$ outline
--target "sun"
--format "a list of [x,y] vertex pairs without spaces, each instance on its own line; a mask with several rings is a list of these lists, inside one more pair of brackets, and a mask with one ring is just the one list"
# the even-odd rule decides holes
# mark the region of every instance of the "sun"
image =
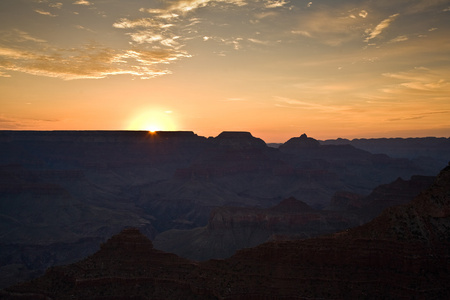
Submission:
[[162,129],[157,125],[148,125],[150,126],[146,126],[146,128],[143,129],[150,131],[148,132],[154,133],[158,131],[162,131]]
[[143,130],[151,132],[162,131],[174,131],[177,127],[173,119],[172,111],[150,110],[143,112],[139,113],[132,117],[126,129],[129,130]]

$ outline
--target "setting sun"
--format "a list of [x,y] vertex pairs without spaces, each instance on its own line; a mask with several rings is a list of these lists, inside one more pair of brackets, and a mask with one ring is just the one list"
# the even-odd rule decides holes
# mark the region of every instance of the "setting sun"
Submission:
[[138,114],[131,118],[131,120],[127,126],[127,130],[145,130],[150,132],[163,131],[173,131],[178,129],[172,117],[172,111],[166,111],[150,110],[140,114]]

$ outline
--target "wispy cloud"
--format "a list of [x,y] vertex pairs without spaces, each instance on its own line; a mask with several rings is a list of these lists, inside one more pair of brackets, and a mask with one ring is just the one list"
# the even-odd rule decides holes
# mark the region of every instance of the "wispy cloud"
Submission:
[[152,18],[142,18],[138,19],[130,20],[126,18],[122,18],[113,24],[113,27],[118,28],[126,29],[127,28],[156,28],[167,27],[171,25],[163,24]]
[[265,7],[268,8],[273,8],[282,7],[289,3],[288,1],[282,0],[268,0],[267,2],[266,0]]
[[366,34],[368,34],[368,37],[364,40],[367,42],[371,41],[370,40],[375,38],[381,34],[385,29],[389,27],[394,20],[400,15],[398,13],[390,16],[382,21],[373,29],[368,29],[366,30]]
[[78,0],[72,3],[75,5],[82,5],[89,6],[93,4],[86,0]]
[[96,32],[94,30],[87,28],[81,25],[75,25],[74,27],[78,29],[87,31],[92,33]]
[[53,8],[60,9],[63,7],[63,3],[59,2],[55,2],[57,3],[49,3],[49,7]]
[[312,37],[312,36],[309,32],[301,30],[294,30],[290,32],[297,35],[299,35],[307,37]]
[[44,11],[39,9],[35,9],[34,11],[39,14],[52,17],[55,17],[58,16],[47,11]]
[[429,117],[433,117],[437,115],[450,115],[450,110],[444,110],[442,111],[424,111],[420,113],[409,113],[408,115],[404,115],[400,117],[388,119],[386,120],[391,122],[402,121],[414,120],[423,119]]
[[248,38],[248,42],[249,41],[256,44],[264,45],[268,45],[271,43],[268,41],[264,41],[257,39],[252,38]]
[[40,43],[44,43],[47,41],[46,40],[32,36],[26,32],[18,29],[13,29],[10,31],[4,31],[0,36],[0,41],[4,42],[6,44],[10,44],[27,42]]
[[4,73],[0,71],[0,77],[4,77],[8,78],[12,76],[11,75]]
[[389,43],[394,43],[407,41],[409,39],[406,35],[402,35],[390,40]]
[[382,91],[387,94],[406,97],[404,98],[414,99],[421,95],[421,97],[427,96],[428,100],[447,99],[450,92],[450,83],[448,80],[449,76],[448,71],[434,71],[427,68],[415,68],[415,69],[408,71],[393,73],[384,73],[383,76],[394,80],[390,85],[385,87]]
[[324,112],[332,112],[343,111],[348,108],[346,107],[338,107],[329,105],[325,105],[312,102],[310,102],[294,99],[284,97],[276,96],[274,98],[276,102],[274,106],[282,107],[286,107],[297,108],[302,109],[317,110]]
[[16,130],[20,129],[24,130],[29,129],[35,130],[40,129],[45,129],[51,123],[60,121],[56,119],[48,119],[18,118],[14,118],[0,114],[0,126],[5,129]]
[[180,1],[175,1],[168,9],[168,11],[177,11],[184,12],[184,13],[193,11],[199,8],[201,8],[210,5],[214,5],[217,3],[231,4],[232,5],[243,6],[247,4],[245,1],[241,0],[182,0]]
[[345,6],[336,6],[316,10],[306,13],[300,14],[298,18],[298,27],[290,32],[297,35],[315,39],[318,42],[331,46],[338,46],[350,41],[359,39],[365,29],[363,21],[369,14],[364,10],[349,9]]
[[360,17],[365,18],[368,16],[368,12],[365,10],[361,10],[358,14]]

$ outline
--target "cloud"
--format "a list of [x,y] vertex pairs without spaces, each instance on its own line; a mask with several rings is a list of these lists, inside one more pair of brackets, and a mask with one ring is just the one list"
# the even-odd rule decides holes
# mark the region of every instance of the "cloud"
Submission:
[[55,8],[57,9],[61,9],[63,5],[63,3],[59,2],[55,3],[49,3],[49,7]]
[[80,25],[75,25],[74,27],[78,29],[87,31],[92,33],[96,32],[93,30]]
[[399,16],[398,12],[397,14],[390,15],[389,18],[385,19],[378,24],[374,29],[370,29],[366,30],[366,32],[368,35],[368,37],[364,40],[367,42],[371,41],[370,40],[375,38],[381,34],[385,29],[389,27],[392,22]]
[[291,33],[307,37],[312,37],[312,36],[309,32],[300,30],[294,30],[296,31],[291,31]]
[[3,129],[18,130],[30,129],[33,130],[43,129],[44,131],[48,127],[49,123],[61,121],[56,119],[43,119],[21,118],[14,118],[8,117],[3,114],[0,117],[0,125]]
[[312,110],[319,110],[323,112],[333,112],[345,110],[346,108],[342,107],[338,107],[327,105],[318,104],[289,98],[277,96],[274,96],[275,100],[279,103],[274,105],[280,107],[285,107],[298,108]]
[[78,0],[72,3],[75,5],[83,5],[88,6],[92,5],[89,1],[85,0]]
[[[183,0],[179,1],[175,1],[166,11],[167,12],[172,12],[176,11],[184,13],[195,11],[196,9],[204,7],[211,5],[215,5],[219,3],[234,5],[239,6],[245,6],[247,3],[242,0]],[[159,14],[160,13],[164,12],[161,10],[159,10]]]
[[46,40],[34,37],[33,37],[26,32],[18,29],[14,29],[10,31],[1,33],[3,34],[0,37],[0,41],[2,41],[8,44],[20,43],[25,42],[44,43],[47,41]]
[[433,117],[436,115],[443,115],[450,114],[450,110],[442,110],[440,111],[423,111],[419,113],[412,113],[408,116],[404,116],[397,118],[393,118],[386,120],[389,121],[393,122],[396,121],[401,121],[414,120],[423,119],[429,117]]
[[263,45],[267,45],[271,43],[267,41],[264,41],[252,38],[248,38],[248,42],[249,41],[253,43]]
[[365,10],[361,10],[358,15],[363,18],[366,18],[368,16],[368,12]]
[[358,9],[350,8],[346,5],[328,6],[322,5],[320,8],[298,14],[298,24],[296,29],[291,30],[291,33],[315,39],[317,42],[331,46],[339,46],[347,42],[359,40],[367,25],[364,25],[365,19],[368,15],[367,11]]
[[[76,48],[66,48],[54,47],[46,43],[37,43],[27,46],[23,42],[14,46],[0,47],[0,71],[4,76],[8,76],[8,71],[13,71],[42,76],[60,78],[65,80],[93,78],[104,78],[111,75],[128,74],[146,79],[172,73],[165,68],[160,68],[160,66],[166,65],[182,58],[190,57],[184,50],[164,49],[147,50],[143,49],[123,50],[118,50],[93,44],[89,44]],[[30,37],[26,32],[15,31],[19,33],[18,37],[24,41],[30,40],[35,42],[40,40]]]
[[269,0],[264,4],[266,8],[273,8],[282,7],[290,2],[283,0]]
[[402,35],[390,40],[389,43],[394,43],[406,41],[408,40],[408,37],[404,35]]
[[415,68],[415,69],[408,71],[393,73],[384,73],[383,76],[400,81],[399,83],[393,84],[384,90],[385,92],[398,94],[401,93],[416,93],[418,92],[436,95],[441,95],[446,97],[450,92],[450,83],[448,80],[448,72],[437,71],[433,71],[427,68]]
[[0,71],[0,77],[4,77],[8,78],[12,76],[11,75],[4,73]]
[[153,33],[154,32],[143,31],[141,31],[139,32],[127,34],[130,35],[132,40],[137,43],[139,44],[146,43],[152,43],[157,42],[163,40],[163,39],[162,35]]
[[35,9],[34,11],[39,14],[48,16],[52,17],[56,17],[58,15],[55,15],[49,12],[38,9]]
[[126,18],[123,18],[113,24],[113,27],[125,29],[126,28],[149,28],[154,27],[159,28],[157,27],[162,27],[167,24],[165,24],[161,25],[161,23],[151,18],[143,18],[132,20],[130,20]]

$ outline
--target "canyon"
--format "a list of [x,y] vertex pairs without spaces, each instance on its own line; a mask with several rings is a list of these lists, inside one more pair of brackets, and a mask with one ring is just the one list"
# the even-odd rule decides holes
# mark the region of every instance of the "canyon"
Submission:
[[[128,299],[327,299],[446,299],[450,290],[448,284],[450,277],[450,164],[440,172],[433,184],[408,203],[387,208],[380,215],[364,225],[336,233],[315,238],[292,241],[271,241],[255,247],[241,250],[229,258],[202,262],[191,261],[153,248],[152,242],[135,228],[127,228],[104,243],[96,253],[77,263],[49,268],[44,275],[36,279],[7,288],[0,292],[1,299],[68,299]],[[296,203],[296,207],[302,210],[308,209],[304,204]],[[295,201],[289,199],[280,208]]]
[[[449,154],[448,139],[431,139],[415,139],[422,146],[419,156],[402,157],[370,152],[348,144],[326,145],[304,134],[290,140],[278,148],[270,147],[262,140],[247,132],[224,132],[215,137],[201,137],[190,131],[178,132],[113,131],[0,131],[0,287],[6,287],[18,282],[37,277],[52,266],[72,263],[95,252],[99,244],[127,227],[133,227],[162,247],[160,241],[174,245],[180,235],[172,235],[174,231],[204,234],[206,227],[216,239],[222,234],[222,243],[226,242],[230,226],[221,228],[220,220],[234,220],[245,211],[277,215],[250,243],[227,249],[220,257],[230,256],[241,247],[255,246],[269,240],[279,241],[292,238],[304,238],[347,228],[368,221],[390,204],[397,204],[398,200],[385,198],[386,203],[381,204],[374,198],[374,204],[364,211],[361,201],[380,185],[391,183],[401,178],[398,183],[407,182],[399,190],[409,190],[408,184],[417,174],[425,178],[439,173],[438,165]],[[284,213],[275,208],[291,197],[304,204],[311,211],[295,213],[310,215],[309,231],[288,232]],[[239,230],[234,230],[233,240],[244,239],[260,225],[257,217],[248,222],[243,218],[242,223],[233,221]],[[328,231],[314,230],[314,217],[326,220],[319,224],[327,224]],[[216,257],[213,250],[196,259]],[[293,228],[299,229],[300,224],[292,219]],[[412,193],[401,201],[412,199]]]

